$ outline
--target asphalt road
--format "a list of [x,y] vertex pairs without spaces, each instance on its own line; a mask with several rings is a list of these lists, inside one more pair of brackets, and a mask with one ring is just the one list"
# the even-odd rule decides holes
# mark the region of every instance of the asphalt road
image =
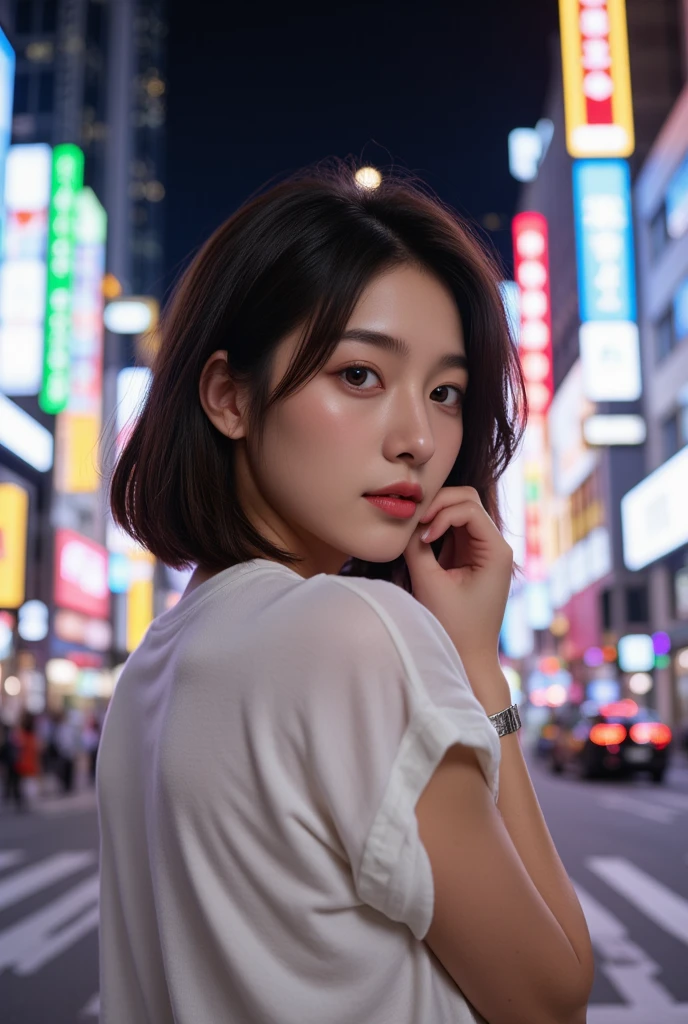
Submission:
[[[685,762],[673,766],[663,787],[640,781],[625,783],[589,782],[550,776],[543,764],[532,762],[532,773],[550,829],[585,909],[597,956],[597,974],[587,1024],[688,1024],[688,769]],[[0,809],[0,1014],[3,1024],[89,1024],[98,1018],[97,945],[97,821],[91,792],[52,802],[24,816]]]

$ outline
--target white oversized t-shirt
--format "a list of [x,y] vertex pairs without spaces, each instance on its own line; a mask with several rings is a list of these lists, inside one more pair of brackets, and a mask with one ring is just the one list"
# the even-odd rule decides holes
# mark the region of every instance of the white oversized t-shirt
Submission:
[[388,582],[321,574],[306,580],[286,566],[256,558],[220,572],[154,621],[117,682],[103,731],[97,778],[101,837],[101,1023],[108,1024],[462,1024],[480,1020],[423,940],[432,921],[434,892],[430,862],[418,835],[414,806],[448,748],[457,742],[473,747],[495,798],[500,751],[497,734],[472,692],[455,649],[439,621],[404,590]]

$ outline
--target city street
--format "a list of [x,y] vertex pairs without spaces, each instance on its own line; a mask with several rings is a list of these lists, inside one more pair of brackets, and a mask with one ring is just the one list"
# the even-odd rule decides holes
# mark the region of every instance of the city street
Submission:
[[[539,761],[530,767],[548,823],[584,906],[597,956],[597,973],[587,1024],[688,1024],[688,973],[686,969],[688,936],[688,764],[680,758],[669,773],[668,784],[660,787],[641,780],[629,783],[586,782],[550,776]],[[97,823],[92,791],[66,799],[51,801],[29,815],[19,816],[4,809],[0,814],[0,1002],[3,1024],[84,1024],[97,1020]]]

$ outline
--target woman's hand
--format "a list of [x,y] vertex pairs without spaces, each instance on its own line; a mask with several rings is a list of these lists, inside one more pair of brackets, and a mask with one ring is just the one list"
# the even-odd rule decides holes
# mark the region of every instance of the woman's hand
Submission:
[[[447,487],[440,490],[421,519],[403,554],[410,574],[414,597],[436,616],[454,642],[474,688],[476,682],[471,671],[498,667],[498,641],[511,582],[513,552],[486,512],[475,489],[470,487]],[[429,545],[440,537],[445,537],[438,559]],[[426,540],[420,537],[427,531]]]

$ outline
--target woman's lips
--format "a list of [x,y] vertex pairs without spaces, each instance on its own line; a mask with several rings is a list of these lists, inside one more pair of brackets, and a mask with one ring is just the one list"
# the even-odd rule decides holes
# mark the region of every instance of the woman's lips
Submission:
[[388,514],[396,518],[405,519],[411,518],[415,513],[418,506],[416,502],[411,499],[406,499],[385,495],[365,495],[366,500]]

